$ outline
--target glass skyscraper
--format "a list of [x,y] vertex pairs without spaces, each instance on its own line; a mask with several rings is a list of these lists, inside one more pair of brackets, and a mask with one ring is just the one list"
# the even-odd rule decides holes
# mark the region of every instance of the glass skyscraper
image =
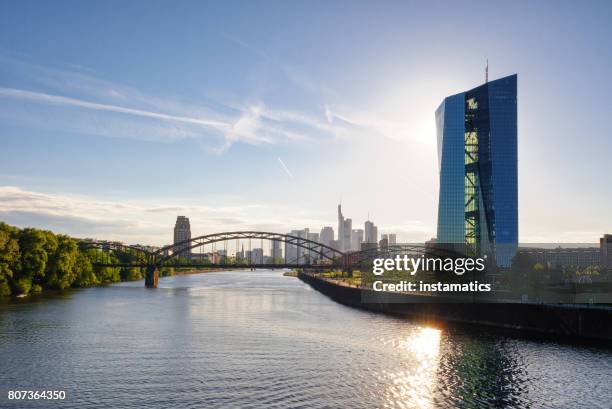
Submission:
[[497,266],[508,267],[518,248],[517,128],[517,75],[512,75],[483,84],[471,90],[445,98],[436,113],[440,183],[438,217],[437,242],[442,246],[446,246],[467,254],[492,258]]

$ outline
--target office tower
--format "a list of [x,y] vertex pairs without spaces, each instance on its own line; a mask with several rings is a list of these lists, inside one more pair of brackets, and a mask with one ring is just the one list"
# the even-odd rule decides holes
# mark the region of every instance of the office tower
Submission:
[[518,247],[517,152],[517,75],[512,75],[494,81],[488,82],[471,90],[447,97],[436,111],[440,182],[437,239],[438,244],[471,255],[488,255],[500,266],[509,267]]
[[[321,229],[319,240],[320,239],[321,244],[335,248],[334,243],[336,242],[334,239],[334,232],[332,227],[330,226],[326,226]],[[324,249],[322,250],[327,256],[331,257],[333,256],[332,252],[329,250]]]
[[[306,237],[309,241],[313,242],[318,243],[320,242],[320,238],[319,233],[313,233],[307,232]],[[319,259],[319,255],[315,252],[312,253],[307,250],[305,250],[305,258],[311,262],[315,262],[314,261]]]
[[190,223],[188,218],[184,216],[178,216],[175,224],[174,231],[174,254],[179,254],[180,257],[188,257],[190,252],[189,249],[191,243],[180,243],[191,239]]
[[376,225],[372,222],[369,220],[365,222],[365,243],[377,243],[378,241],[378,229]]
[[[285,249],[286,259],[288,263],[296,263],[303,264],[310,260],[310,255],[307,249],[301,246],[294,245],[285,243]],[[292,236],[304,239],[303,246],[308,246],[305,241],[308,240],[318,242],[319,238],[318,233],[310,233],[308,228],[300,230],[293,230],[288,234]]]
[[388,249],[388,244],[389,244],[388,240],[388,236],[386,235],[382,235],[382,237],[380,241],[379,242],[379,246],[380,248],[385,250]]
[[381,236],[381,240],[385,240],[388,245],[392,245],[396,244],[396,234],[382,234]]
[[352,247],[351,246],[352,224],[352,218],[348,218],[344,220],[343,227],[343,234],[342,239],[343,251],[350,251]]
[[251,254],[251,264],[263,264],[264,259],[263,254],[263,249],[261,248],[253,248]]
[[352,230],[351,241],[351,250],[356,251],[360,250],[362,244],[364,240],[364,230],[362,229],[354,229]]
[[344,240],[343,242],[344,234],[344,218],[341,209],[341,204],[339,204],[338,207],[338,242],[339,250],[343,251],[344,249]]
[[311,241],[319,243],[320,241],[320,237],[319,233],[307,233],[307,239]]
[[283,258],[282,257],[281,241],[274,240],[273,242],[272,240],[271,251],[272,262],[278,261]]
[[341,250],[341,248],[339,240],[332,240],[330,243],[330,247],[334,248],[334,249],[342,251]]
[[[298,261],[298,246],[292,244],[286,243],[285,244],[285,258],[288,264],[289,263],[297,263]],[[293,230],[288,233],[288,235],[296,237],[300,237],[300,230]]]
[[236,261],[239,265],[241,263],[245,260],[245,256],[244,245],[243,243],[240,251],[237,250],[236,253]]
[[600,240],[601,264],[602,268],[612,269],[612,234],[605,234]]
[[334,240],[334,231],[332,227],[330,226],[327,226],[323,227],[320,233],[320,240],[321,244],[328,246],[330,246],[332,241]]

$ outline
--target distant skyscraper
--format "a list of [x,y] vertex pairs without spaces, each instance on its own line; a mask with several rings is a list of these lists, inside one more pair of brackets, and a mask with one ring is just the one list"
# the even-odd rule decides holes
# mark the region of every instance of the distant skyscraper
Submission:
[[253,248],[251,254],[251,264],[262,264],[264,260],[263,253],[263,249],[261,248]]
[[388,240],[388,236],[387,235],[383,235],[380,237],[382,237],[380,241],[379,242],[379,247],[383,249],[387,249],[389,244]]
[[381,236],[381,240],[385,240],[387,244],[388,245],[392,245],[396,244],[396,234],[382,234]]
[[364,230],[362,229],[354,229],[352,230],[351,241],[351,250],[356,251],[360,250],[362,244],[364,240]]
[[180,243],[191,239],[190,223],[188,218],[184,216],[178,216],[175,224],[174,231],[174,245],[175,243],[174,253],[178,254],[182,257],[189,257],[189,243],[181,244],[177,246]]
[[351,242],[352,238],[352,218],[348,218],[344,220],[343,227],[343,233],[342,237],[343,251],[350,251],[352,248]]
[[605,234],[600,240],[601,264],[603,268],[612,269],[612,234]]
[[365,222],[365,243],[377,243],[378,241],[378,230],[377,226],[371,221],[369,220]]
[[[285,244],[285,256],[287,263],[297,263],[298,261],[298,246],[292,244],[286,243]],[[300,230],[292,230],[287,234],[296,237],[300,237]]]
[[517,76],[513,75],[489,82],[471,90],[445,98],[436,112],[440,182],[437,242],[443,246],[448,246],[463,252],[479,255],[487,254],[493,257],[498,266],[509,266],[518,248],[517,154]]
[[[306,262],[317,255],[311,256],[308,251],[303,247],[285,243],[285,249],[286,259],[288,263],[297,263],[302,264]],[[308,228],[300,230],[293,230],[288,234],[302,239],[307,240],[318,242],[319,240],[319,233],[310,233]]]
[[320,242],[325,245],[330,246],[332,241],[334,240],[334,231],[332,227],[330,226],[326,226],[324,227],[323,227],[320,233]]
[[[320,242],[321,244],[335,248],[334,245],[335,240],[334,239],[334,232],[332,227],[330,226],[326,226],[322,228],[320,235]],[[324,249],[325,254],[331,257],[332,256],[331,251],[327,250]]]
[[307,235],[307,239],[311,241],[319,243],[320,241],[320,237],[319,233],[314,233],[308,233]]
[[271,254],[273,261],[277,261],[282,258],[282,254],[281,243],[282,242],[274,240],[276,241],[272,241],[272,245]]
[[344,234],[344,219],[341,208],[341,204],[338,204],[338,239],[339,250],[343,251],[344,249],[344,240],[343,242]]

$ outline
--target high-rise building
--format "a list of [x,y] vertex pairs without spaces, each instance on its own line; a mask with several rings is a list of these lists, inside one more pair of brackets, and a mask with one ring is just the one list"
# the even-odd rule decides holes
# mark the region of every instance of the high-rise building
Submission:
[[272,240],[271,250],[271,254],[272,260],[273,262],[277,261],[282,258],[282,256],[281,241],[274,240],[273,242]]
[[178,216],[175,224],[174,231],[174,254],[179,254],[180,257],[188,257],[190,244],[188,243],[180,243],[186,241],[191,240],[190,222],[188,218],[184,216]]
[[364,240],[364,230],[362,229],[354,229],[352,230],[351,241],[351,250],[356,251],[360,250],[362,244]]
[[377,226],[371,221],[369,220],[365,222],[365,243],[378,243],[378,230]]
[[387,244],[388,245],[392,245],[396,244],[396,234],[382,234],[381,236],[381,240],[385,240]]
[[492,256],[498,266],[509,267],[518,247],[517,152],[517,74],[488,82],[471,90],[447,97],[436,111],[440,182],[437,239],[438,244],[469,254]]
[[341,204],[338,204],[338,239],[339,250],[343,251],[344,249],[344,219],[341,208]]
[[[335,244],[336,240],[334,240],[334,232],[332,227],[330,226],[326,226],[324,227],[323,227],[320,233],[320,243],[326,246],[330,246],[331,247],[336,248],[334,242]],[[323,249],[323,250],[327,256],[331,257],[333,256],[332,251]]]
[[350,218],[346,218],[348,219],[345,219],[343,224],[342,241],[343,247],[342,251],[350,251],[352,248],[351,242],[352,240],[352,219]]
[[314,232],[312,233],[308,233],[307,235],[307,239],[311,241],[319,243],[320,241],[320,237],[319,233]]
[[[319,233],[310,233],[308,232],[306,236],[307,239],[312,242],[318,243],[320,242],[320,238]],[[319,254],[312,252],[312,253],[307,250],[305,251],[306,259],[311,262],[312,262],[318,259],[319,258]]]
[[263,249],[261,248],[253,248],[251,254],[251,264],[263,264],[264,258],[263,253]]
[[605,268],[612,269],[612,234],[605,234],[600,240],[601,264],[602,267]]
[[323,227],[320,233],[320,240],[321,244],[328,246],[330,246],[332,241],[334,240],[334,231],[332,227],[330,226],[327,226]]
[[[294,263],[303,264],[312,261],[309,253],[307,249],[301,246],[285,243],[285,249],[286,259],[288,263]],[[319,233],[310,233],[308,228],[300,230],[293,230],[288,234],[292,236],[307,240],[318,242],[319,240]],[[314,258],[317,255],[313,255]]]
[[389,242],[388,241],[388,235],[383,235],[382,234],[381,239],[379,242],[379,247],[382,249],[388,249]]
[[[293,244],[285,243],[285,256],[287,263],[297,263],[298,261],[298,246]],[[300,230],[293,230],[288,233],[288,235],[296,237],[300,237]]]

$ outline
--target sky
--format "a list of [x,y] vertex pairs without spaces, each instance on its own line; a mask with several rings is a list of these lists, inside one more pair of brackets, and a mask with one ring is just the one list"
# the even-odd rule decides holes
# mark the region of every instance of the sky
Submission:
[[336,226],[336,207],[339,202],[356,229],[370,217],[383,233],[398,233],[398,241],[421,242],[436,235],[438,179],[434,112],[444,98],[484,83],[485,60],[489,60],[489,79],[518,73],[519,187],[519,236],[521,242],[597,242],[603,233],[612,233],[611,129],[612,2],[606,1],[584,3],[556,1],[519,2],[201,1],[5,1],[0,1],[0,220],[14,225],[38,227],[77,236],[155,245],[169,244],[177,214],[190,217],[193,235],[248,229],[282,232],[307,227],[316,232],[324,225]]

